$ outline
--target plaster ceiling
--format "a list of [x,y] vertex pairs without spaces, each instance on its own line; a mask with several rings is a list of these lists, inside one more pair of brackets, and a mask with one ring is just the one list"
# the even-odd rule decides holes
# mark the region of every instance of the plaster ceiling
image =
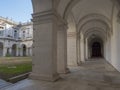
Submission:
[[74,16],[76,24],[77,23],[78,23],[81,18],[86,15],[94,13],[101,14],[105,16],[110,19],[111,19],[112,14],[113,2],[110,1],[112,0],[60,0],[59,4],[57,9],[59,14],[63,17],[65,16],[63,15],[67,15],[67,17],[69,13],[70,14],[72,12]]

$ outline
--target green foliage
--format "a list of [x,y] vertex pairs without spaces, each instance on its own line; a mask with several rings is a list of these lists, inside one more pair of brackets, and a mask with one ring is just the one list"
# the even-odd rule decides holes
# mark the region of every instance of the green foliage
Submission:
[[7,57],[11,57],[11,54],[7,53],[6,56]]
[[22,74],[27,73],[32,71],[32,63],[28,63],[24,64],[26,63],[22,64],[10,65],[0,65],[0,78],[5,80],[8,81],[10,80],[8,79]]
[[32,62],[30,57],[25,57],[27,58],[21,57],[3,57],[5,58],[0,58],[0,78],[6,80],[10,80],[8,79],[22,74],[27,73],[32,71]]
[[29,63],[25,64],[21,64],[15,65],[1,65],[0,68],[0,74],[8,75],[13,76],[21,74],[28,72],[30,72],[32,69],[32,64],[31,63],[27,64]]

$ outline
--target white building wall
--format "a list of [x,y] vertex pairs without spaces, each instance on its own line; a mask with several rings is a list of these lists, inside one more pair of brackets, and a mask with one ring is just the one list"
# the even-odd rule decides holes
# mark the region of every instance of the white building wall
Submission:
[[[113,15],[114,13],[113,20],[113,35],[111,37],[111,50],[110,52],[108,48],[107,52],[109,55],[107,57],[107,61],[113,65],[119,72],[120,70],[120,59],[119,61],[120,57],[120,54],[119,56],[120,52],[120,29],[119,31],[120,27],[120,24],[118,22],[118,16],[117,18],[118,14],[118,10],[116,6],[114,9]],[[109,47],[110,43],[107,43],[109,44],[105,47]],[[111,52],[111,54],[108,53]],[[111,55],[111,59],[110,57]]]

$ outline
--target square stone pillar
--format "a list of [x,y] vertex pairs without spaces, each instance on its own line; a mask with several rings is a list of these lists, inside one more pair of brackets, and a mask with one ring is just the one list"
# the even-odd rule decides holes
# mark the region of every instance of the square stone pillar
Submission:
[[58,73],[64,74],[69,72],[68,68],[67,67],[67,25],[63,23],[62,22],[59,26],[59,28],[57,32],[57,39],[58,37],[57,44],[57,69]]
[[19,46],[17,44],[16,51],[16,56],[19,56]]
[[30,48],[26,47],[26,56],[29,56],[29,49]]
[[12,47],[10,47],[9,50],[9,54],[12,55]]
[[80,44],[80,36],[78,32],[77,37],[76,44],[77,42],[76,46],[77,54],[77,65],[79,66],[81,63],[81,54],[80,49],[81,51]]
[[85,59],[88,60],[89,59],[88,56],[88,39],[86,37],[85,42],[85,57],[86,55]]
[[80,50],[81,56],[81,62],[83,62],[84,64],[85,60],[85,42],[83,34],[81,34],[80,42],[80,46],[81,50],[80,48],[81,52]]
[[20,56],[23,56],[23,49],[21,45],[20,52]]
[[30,76],[30,78],[34,79],[50,81],[54,81],[60,78],[59,77],[59,76],[57,72],[57,32],[58,28],[57,21],[58,21],[56,16],[57,16],[55,11],[49,10],[47,11],[46,11],[38,13],[33,14],[33,34],[34,38],[33,43],[33,55],[32,59],[33,61],[32,72]]
[[7,47],[4,47],[3,50],[3,56],[5,57],[7,53]]

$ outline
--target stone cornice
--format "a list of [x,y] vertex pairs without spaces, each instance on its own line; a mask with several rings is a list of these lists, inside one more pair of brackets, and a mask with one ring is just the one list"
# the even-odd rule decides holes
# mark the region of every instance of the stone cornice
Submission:
[[67,35],[67,37],[76,37],[76,32],[68,32]]
[[17,42],[18,40],[10,38],[2,38],[0,37],[1,40],[9,40]]
[[68,23],[57,13],[54,9],[52,10],[45,11],[43,12],[35,13],[31,16],[33,16],[32,22],[33,21],[34,24],[37,24],[49,22],[54,21],[52,20],[57,19],[58,23],[57,21],[58,25],[60,25],[64,24],[64,25]]
[[57,15],[55,11],[53,10],[49,10],[47,11],[42,12],[38,13],[34,13],[33,16],[32,14],[33,18],[32,20],[34,24],[38,24],[43,23],[50,22],[56,18],[57,18]]

